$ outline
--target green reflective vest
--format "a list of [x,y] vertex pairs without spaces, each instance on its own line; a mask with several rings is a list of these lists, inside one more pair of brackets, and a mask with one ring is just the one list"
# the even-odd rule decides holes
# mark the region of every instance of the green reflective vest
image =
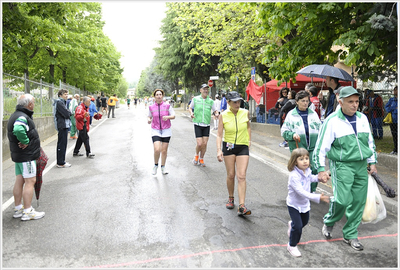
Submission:
[[193,123],[198,124],[202,123],[208,125],[210,125],[211,117],[211,112],[213,105],[214,101],[207,96],[207,98],[203,99],[201,95],[197,96],[197,97],[193,98],[194,105],[194,109],[193,110],[194,114]]

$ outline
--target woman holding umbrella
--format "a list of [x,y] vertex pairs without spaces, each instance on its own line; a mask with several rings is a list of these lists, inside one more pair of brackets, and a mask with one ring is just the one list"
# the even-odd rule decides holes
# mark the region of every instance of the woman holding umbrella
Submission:
[[[312,157],[321,124],[318,114],[312,109],[308,108],[309,101],[309,94],[303,90],[297,93],[295,97],[297,107],[293,110],[289,111],[281,128],[281,135],[289,143],[289,149],[291,152],[298,147],[307,149],[310,157]],[[311,159],[311,166],[312,174],[319,174],[314,166],[314,163]],[[311,192],[315,192],[317,186],[317,182],[313,182],[311,185]]]

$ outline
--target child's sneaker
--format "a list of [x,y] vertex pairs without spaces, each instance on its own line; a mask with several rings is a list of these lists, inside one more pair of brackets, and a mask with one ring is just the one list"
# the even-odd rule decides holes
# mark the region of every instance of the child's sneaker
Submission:
[[193,160],[193,164],[196,165],[200,164],[199,163],[199,157],[200,156],[196,155]]
[[20,219],[26,221],[29,220],[34,220],[39,219],[45,216],[45,212],[38,212],[32,207],[30,212],[26,213],[25,211]]
[[300,257],[301,255],[300,251],[298,250],[297,246],[294,247],[290,246],[289,242],[287,248],[287,249],[292,256],[296,257]]
[[20,218],[22,217],[24,208],[22,206],[22,208],[18,210],[16,209],[14,209],[13,219],[14,218]]

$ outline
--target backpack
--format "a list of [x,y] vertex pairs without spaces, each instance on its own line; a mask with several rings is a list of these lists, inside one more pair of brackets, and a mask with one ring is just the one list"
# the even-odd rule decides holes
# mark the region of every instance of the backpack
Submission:
[[55,126],[55,128],[58,132],[57,123],[56,111],[57,107],[57,99],[53,99],[52,113],[53,113],[54,120]]

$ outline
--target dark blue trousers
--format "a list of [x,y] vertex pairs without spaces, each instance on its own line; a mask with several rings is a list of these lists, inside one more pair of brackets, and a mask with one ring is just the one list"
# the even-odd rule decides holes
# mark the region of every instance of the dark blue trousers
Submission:
[[290,215],[292,222],[292,228],[290,234],[289,243],[291,247],[297,246],[297,245],[300,241],[302,233],[302,228],[308,224],[309,218],[309,211],[305,213],[301,213],[296,209],[292,207],[288,206],[289,215]]
[[63,165],[66,163],[65,159],[68,140],[68,128],[58,129],[57,153],[57,165]]

